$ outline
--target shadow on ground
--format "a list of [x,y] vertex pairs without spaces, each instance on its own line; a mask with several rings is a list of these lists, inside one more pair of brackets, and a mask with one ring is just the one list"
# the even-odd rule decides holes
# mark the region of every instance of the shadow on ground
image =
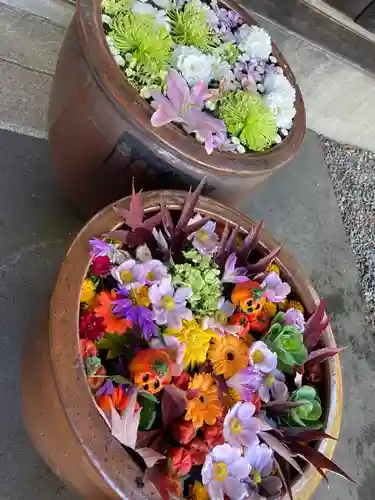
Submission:
[[[2,131],[0,135],[1,158],[0,211],[0,369],[1,386],[0,401],[0,499],[49,500],[53,498],[76,499],[49,470],[38,456],[28,438],[22,424],[19,397],[19,362],[23,335],[38,303],[50,294],[61,262],[74,235],[83,223],[64,206],[52,175],[48,146],[45,141]],[[375,484],[375,451],[374,446],[375,426],[372,422],[375,411],[372,383],[375,378],[375,358],[374,341],[361,325],[363,304],[356,273],[354,259],[348,248],[345,234],[327,171],[320,142],[315,134],[309,133],[298,157],[249,197],[242,209],[255,219],[264,219],[266,228],[282,243],[291,248],[301,264],[310,275],[320,294],[326,298],[327,308],[334,313],[334,328],[339,344],[349,346],[342,356],[344,380],[344,408],[342,436],[334,459],[362,485],[354,487],[330,474],[331,489],[323,485],[315,496],[316,500],[371,500]]]

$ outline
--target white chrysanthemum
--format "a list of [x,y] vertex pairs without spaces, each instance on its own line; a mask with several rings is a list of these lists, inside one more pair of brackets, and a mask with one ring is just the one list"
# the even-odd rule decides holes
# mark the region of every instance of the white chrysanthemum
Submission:
[[212,78],[219,81],[225,77],[228,82],[234,82],[235,78],[234,74],[231,68],[231,65],[226,61],[222,60],[220,56],[214,55],[212,58]]
[[278,128],[283,128],[288,130],[292,128],[293,123],[293,119],[296,113],[293,101],[289,98],[285,96],[284,92],[273,92],[264,95],[263,100],[264,104],[271,110],[274,116]]
[[219,20],[216,14],[212,8],[208,5],[200,0],[192,0],[192,3],[203,10],[206,19],[210,25],[214,26],[218,24]]
[[155,18],[157,24],[165,26],[168,32],[171,30],[170,25],[167,18],[165,10],[160,10],[148,3],[144,3],[141,1],[136,1],[132,8],[132,12],[136,14],[144,14],[149,15]]
[[240,50],[245,53],[251,58],[257,58],[263,60],[267,60],[272,51],[272,44],[270,36],[264,29],[254,25],[250,26],[244,24],[234,33],[237,41],[237,45]]
[[275,73],[271,73],[266,75],[263,84],[264,88],[264,92],[267,94],[274,93],[283,94],[284,98],[292,102],[292,105],[295,101],[295,97],[296,93],[294,88],[286,77],[282,74]]
[[172,55],[172,66],[179,71],[190,86],[192,86],[202,81],[208,84],[212,78],[212,69],[213,57],[202,53],[198,48],[187,46],[177,45]]

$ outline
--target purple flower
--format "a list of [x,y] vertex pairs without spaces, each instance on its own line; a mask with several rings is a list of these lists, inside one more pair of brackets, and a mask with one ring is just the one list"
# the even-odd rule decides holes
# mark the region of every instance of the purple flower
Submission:
[[153,315],[151,310],[144,306],[139,306],[133,303],[131,299],[127,297],[129,292],[123,288],[117,293],[122,297],[113,301],[114,306],[112,311],[116,314],[130,320],[141,329],[142,336],[147,340],[154,336],[158,336],[158,329],[153,320]]
[[175,289],[171,282],[171,278],[167,277],[162,279],[159,285],[153,285],[149,290],[149,297],[153,306],[153,317],[157,324],[162,325],[166,325],[170,328],[175,329],[180,329],[182,324],[182,319],[188,320],[192,320],[192,313],[186,306],[186,301],[192,294],[192,290],[189,288],[179,288]]
[[218,302],[217,310],[214,317],[207,317],[203,318],[203,326],[205,330],[208,329],[214,330],[216,332],[220,335],[224,335],[227,333],[238,336],[238,332],[241,326],[237,325],[228,325],[228,321],[234,311],[233,303],[223,297],[221,297]]
[[276,369],[277,363],[277,355],[269,349],[264,342],[260,341],[255,341],[252,345],[249,350],[249,357],[250,365],[253,366],[261,372],[267,374]]
[[91,255],[92,255],[96,257],[103,256],[109,256],[112,254],[113,250],[113,246],[110,244],[100,239],[94,238],[92,238],[89,242],[91,246],[90,256]]
[[160,260],[152,259],[137,265],[135,272],[137,279],[140,283],[144,283],[148,285],[159,284],[163,278],[167,277],[168,273],[167,268]]
[[279,400],[286,401],[288,394],[288,389],[285,383],[285,377],[283,373],[276,369],[264,376],[261,387],[259,389],[259,395],[262,401],[266,403],[270,402],[271,396],[274,400],[281,401]]
[[227,133],[219,133],[214,136],[213,141],[214,150],[215,149],[225,152],[237,152],[237,146],[232,142],[230,138],[228,138]]
[[[215,231],[216,227],[216,222],[210,220],[200,229],[192,234],[188,239],[192,239],[192,245],[199,253],[203,255],[212,256],[216,250],[219,242],[219,237]],[[203,218],[200,214],[196,214],[193,218],[189,220],[189,225],[199,221]]]
[[272,449],[271,449],[265,444],[254,443],[251,447],[245,448],[244,457],[251,467],[251,475],[252,483],[250,486],[252,493],[251,500],[259,500],[264,497],[258,495],[258,488],[260,488],[262,493],[266,494],[267,497],[273,497],[280,492],[282,485],[281,481],[278,477],[271,475],[274,468],[274,454]]
[[202,468],[202,481],[208,490],[209,495],[212,500],[222,500],[225,494],[231,500],[240,500],[246,498],[246,487],[243,481],[249,474],[251,469],[249,464],[241,455],[241,451],[237,448],[233,448],[227,443],[217,446],[207,455],[205,462]]
[[249,278],[246,275],[247,271],[245,267],[240,267],[236,268],[237,257],[235,253],[231,253],[227,259],[225,265],[224,273],[222,278],[222,282],[231,283],[239,283],[248,281]]
[[253,416],[256,409],[254,404],[250,402],[239,402],[234,405],[227,414],[224,421],[224,427],[223,432],[225,441],[237,448],[242,448],[242,446],[249,446],[255,442],[258,442],[258,434],[261,430],[261,420],[258,418]]
[[282,281],[281,279],[275,271],[272,271],[266,276],[261,285],[264,290],[263,294],[267,299],[268,301],[277,303],[282,302],[291,291],[291,286],[287,283]]
[[305,323],[305,319],[303,313],[299,310],[293,308],[289,308],[285,313],[283,321],[285,325],[292,325],[299,329],[303,334],[304,331]]
[[259,390],[264,379],[264,377],[255,367],[249,366],[244,368],[238,372],[233,376],[226,381],[226,384],[237,391],[241,399],[245,401],[251,402],[252,395]]
[[158,91],[151,91],[150,93],[153,99],[152,106],[157,109],[151,118],[151,122],[154,127],[159,127],[171,122],[181,123],[187,133],[191,133],[195,132],[204,140],[207,153],[211,154],[213,150],[213,144],[214,134],[226,131],[225,124],[220,120],[211,116],[202,110],[206,98],[208,93],[208,88],[206,84],[202,82],[196,85],[190,90],[186,81],[176,70],[169,69],[167,79],[167,92],[166,96]]
[[101,387],[97,390],[95,395],[98,396],[100,396],[106,394],[111,396],[112,395],[113,395],[114,390],[114,386],[112,380],[108,379],[107,379]]
[[265,63],[256,59],[252,59],[248,62],[244,63],[236,63],[234,73],[236,78],[240,81],[245,77],[250,77],[254,82],[259,83],[263,81],[265,70]]

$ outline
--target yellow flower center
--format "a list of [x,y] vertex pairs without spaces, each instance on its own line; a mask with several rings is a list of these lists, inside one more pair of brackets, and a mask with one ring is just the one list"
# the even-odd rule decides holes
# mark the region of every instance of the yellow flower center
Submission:
[[137,305],[147,307],[151,304],[151,302],[148,295],[148,287],[146,286],[142,286],[132,291],[135,301]]
[[254,350],[254,351],[252,354],[252,359],[255,364],[260,363],[264,361],[264,355],[262,351],[260,350]]
[[233,418],[231,421],[230,426],[230,430],[233,435],[237,435],[241,433],[243,429],[243,426],[238,418]]
[[169,312],[174,310],[175,304],[173,297],[169,296],[164,296],[161,300],[161,304],[164,309]]
[[200,240],[201,242],[205,242],[208,241],[209,237],[208,233],[203,229],[200,229],[196,234],[196,238]]
[[131,271],[127,270],[123,270],[122,272],[121,270],[120,276],[123,283],[131,283],[133,280],[133,274]]
[[154,272],[150,271],[146,276],[146,277],[149,281],[153,281],[155,280],[155,276]]
[[216,481],[221,482],[225,481],[229,475],[228,471],[227,466],[224,462],[218,462],[213,465],[213,475]]
[[264,386],[267,387],[272,387],[275,381],[275,377],[271,375],[268,375],[265,379]]
[[252,474],[253,481],[257,484],[261,483],[261,478],[262,480],[260,473],[256,470],[253,469]]

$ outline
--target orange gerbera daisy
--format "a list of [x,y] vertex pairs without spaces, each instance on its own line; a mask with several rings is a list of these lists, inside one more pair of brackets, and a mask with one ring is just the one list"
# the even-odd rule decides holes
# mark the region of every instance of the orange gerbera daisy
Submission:
[[192,420],[194,427],[199,429],[205,423],[212,426],[216,421],[217,417],[221,416],[222,410],[219,399],[217,385],[212,376],[207,373],[194,374],[194,378],[190,382],[188,388],[195,397],[188,399],[187,406],[187,411],[185,416],[185,420]]
[[116,294],[114,290],[110,292],[102,291],[97,297],[97,304],[94,310],[96,315],[103,318],[106,326],[106,332],[110,333],[114,333],[116,332],[121,335],[121,334],[125,333],[127,329],[131,328],[132,322],[129,320],[122,318],[120,318],[114,314],[112,310],[113,306],[113,302],[116,298]]
[[208,353],[208,359],[212,362],[214,374],[223,374],[225,378],[229,378],[249,364],[248,351],[248,345],[241,339],[229,334],[212,339],[212,340]]

